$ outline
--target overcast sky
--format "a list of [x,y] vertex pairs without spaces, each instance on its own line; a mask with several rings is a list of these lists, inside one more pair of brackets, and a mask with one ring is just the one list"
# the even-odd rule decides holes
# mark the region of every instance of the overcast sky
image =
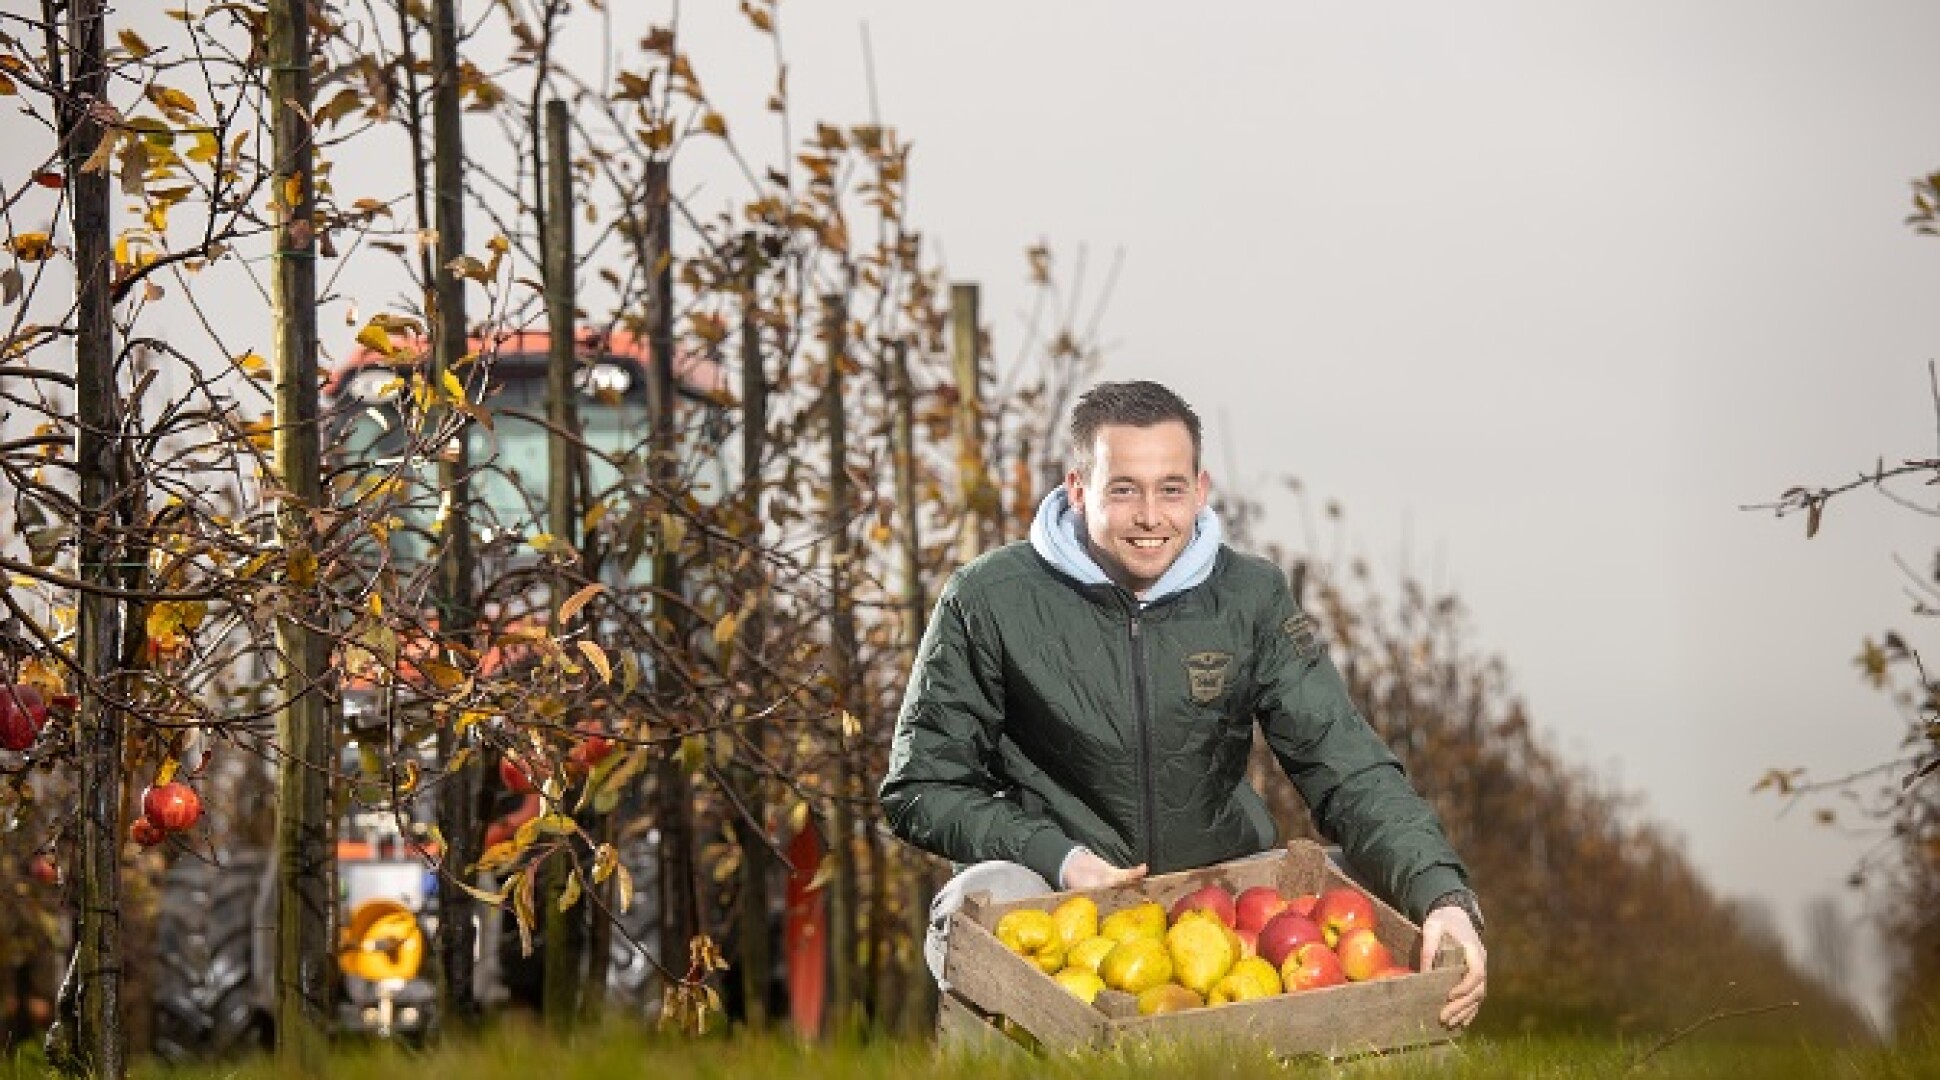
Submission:
[[[1925,363],[1940,354],[1940,243],[1905,228],[1910,179],[1940,167],[1940,6],[1924,3],[1691,2],[1395,4],[789,1],[781,19],[799,116],[854,122],[870,117],[861,27],[868,24],[881,114],[914,141],[913,216],[943,246],[953,278],[982,281],[1000,358],[1022,330],[1022,248],[1043,237],[1067,259],[1087,247],[1094,287],[1115,248],[1126,260],[1106,318],[1107,376],[1167,380],[1215,423],[1214,481],[1267,494],[1276,532],[1297,543],[1300,522],[1272,479],[1289,473],[1347,508],[1351,544],[1391,574],[1403,565],[1460,590],[1483,646],[1506,657],[1537,721],[1570,758],[1643,797],[1644,812],[1688,837],[1690,855],[1723,894],[1766,899],[1795,934],[1808,899],[1834,893],[1871,837],[1840,836],[1747,791],[1769,766],[1862,767],[1890,754],[1901,728],[1851,663],[1863,636],[1912,624],[1895,553],[1925,567],[1936,544],[1928,523],[1865,494],[1834,504],[1819,538],[1806,542],[1801,521],[1739,511],[1795,483],[1840,481],[1874,461],[1936,452]],[[745,116],[757,107],[767,56],[743,51],[727,5],[686,4],[686,32],[713,94],[733,102],[746,63]]]
[[[1262,494],[1273,534],[1296,544],[1304,533],[1278,477],[1346,506],[1349,546],[1392,577],[1404,567],[1458,591],[1471,609],[1478,645],[1505,657],[1536,719],[1566,756],[1643,798],[1643,811],[1689,838],[1689,853],[1722,894],[1767,900],[1796,933],[1806,901],[1835,892],[1871,838],[1817,828],[1747,789],[1770,766],[1856,769],[1891,754],[1900,730],[1888,703],[1862,685],[1851,662],[1863,636],[1912,623],[1895,554],[1928,565],[1937,539],[1924,520],[1863,494],[1834,505],[1820,536],[1739,508],[1795,484],[1840,480],[1874,461],[1936,452],[1925,363],[1940,354],[1940,244],[1904,227],[1910,179],[1940,167],[1940,5],[1916,2],[1330,3],[786,0],[780,20],[798,121],[871,119],[862,27],[870,34],[880,115],[914,142],[911,216],[956,279],[981,282],[998,357],[1014,356],[1026,306],[1023,249],[1045,239],[1067,264],[1087,249],[1094,292],[1115,250],[1126,256],[1104,323],[1108,377],[1169,381],[1207,417],[1215,483]],[[757,168],[785,152],[761,118],[773,57],[726,2],[687,2],[682,33],[702,77]],[[675,183],[703,216],[748,194],[699,170]],[[609,2],[615,40],[632,45],[667,6]],[[325,346],[342,356],[352,330],[336,319]],[[234,300],[244,326],[259,310],[245,293]]]

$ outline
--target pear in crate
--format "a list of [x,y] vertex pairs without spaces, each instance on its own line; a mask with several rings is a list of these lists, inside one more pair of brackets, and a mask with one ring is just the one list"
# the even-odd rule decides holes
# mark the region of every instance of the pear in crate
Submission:
[[1155,902],[1148,902],[1114,912],[1104,918],[1099,927],[1100,934],[1120,942],[1142,939],[1158,940],[1163,938],[1166,930],[1166,912],[1163,906]]
[[1105,988],[1105,983],[1095,972],[1078,967],[1067,967],[1053,975],[1054,980],[1066,990],[1086,1003],[1092,1003],[1099,992]]
[[1117,944],[1100,964],[1099,973],[1108,987],[1128,993],[1137,994],[1158,985],[1170,982],[1173,976],[1173,965],[1164,942],[1151,938],[1139,938]]
[[1182,919],[1166,933],[1166,946],[1173,965],[1175,980],[1202,996],[1209,992],[1214,984],[1230,970],[1239,956],[1239,948],[1231,932],[1215,917],[1190,917]]
[[1140,993],[1137,999],[1138,1010],[1141,1015],[1152,1015],[1176,1012],[1199,1008],[1204,1005],[1204,1001],[1199,994],[1179,984],[1168,982],[1148,989]]
[[1104,959],[1119,943],[1113,939],[1102,936],[1095,936],[1083,940],[1068,950],[1066,958],[1067,966],[1079,968],[1097,973]]
[[1051,915],[1041,910],[1025,908],[1005,913],[996,926],[996,937],[1006,948],[1027,958],[1047,973],[1054,973],[1065,966],[1065,949]]
[[1064,901],[1052,910],[1051,916],[1063,945],[1067,951],[1084,941],[1097,936],[1099,929],[1099,916],[1096,903],[1087,896],[1075,896]]

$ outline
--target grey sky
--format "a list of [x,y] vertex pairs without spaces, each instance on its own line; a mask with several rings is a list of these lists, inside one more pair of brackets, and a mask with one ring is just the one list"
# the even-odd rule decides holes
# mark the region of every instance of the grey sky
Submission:
[[[1799,936],[1803,903],[1840,885],[1868,838],[1839,837],[1746,792],[1767,766],[1861,767],[1892,752],[1899,729],[1887,701],[1862,686],[1850,661],[1863,635],[1910,624],[1894,552],[1924,566],[1935,540],[1925,522],[1864,495],[1835,506],[1821,535],[1737,509],[1797,482],[1840,480],[1876,458],[1934,452],[1925,362],[1940,354],[1940,244],[1904,228],[1909,179],[1940,166],[1938,7],[1926,3],[1320,4],[791,2],[781,14],[798,116],[853,122],[869,117],[859,27],[869,25],[882,115],[914,141],[914,217],[944,245],[952,277],[982,281],[1000,357],[1022,328],[1022,248],[1042,236],[1069,259],[1088,245],[1094,286],[1115,246],[1128,256],[1107,320],[1108,376],[1163,378],[1196,402],[1240,458],[1236,476],[1214,455],[1215,482],[1267,491],[1280,534],[1297,543],[1300,523],[1269,478],[1290,473],[1347,508],[1351,542],[1391,573],[1402,563],[1460,589],[1482,644],[1506,657],[1539,722],[1571,758],[1644,795],[1646,811],[1688,837],[1690,854],[1723,893],[1767,899]],[[689,3],[685,26],[713,93],[753,113],[765,82],[738,91],[731,21]]]

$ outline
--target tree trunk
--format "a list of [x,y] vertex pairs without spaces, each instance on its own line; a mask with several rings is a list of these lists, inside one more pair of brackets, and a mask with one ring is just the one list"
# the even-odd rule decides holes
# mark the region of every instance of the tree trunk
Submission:
[[[280,1063],[291,1071],[320,1075],[325,1064],[331,997],[332,860],[329,780],[335,768],[329,704],[318,683],[325,669],[324,639],[301,621],[308,612],[299,609],[286,614],[277,624],[280,687],[287,701],[278,718],[281,750],[277,826],[278,881],[276,1030]],[[313,560],[313,533],[308,511],[319,504],[321,496],[312,156],[309,0],[270,0],[267,25],[273,157],[273,196],[279,208],[271,270],[276,471],[285,496],[280,508],[282,540],[291,559]]]
[[857,1025],[860,983],[857,967],[858,887],[854,845],[854,816],[849,803],[856,791],[856,754],[849,731],[857,695],[855,685],[859,672],[851,595],[850,486],[848,471],[844,367],[847,362],[847,299],[845,294],[832,294],[823,298],[829,358],[825,398],[829,444],[828,518],[830,582],[830,672],[838,714],[836,726],[837,757],[830,823],[830,850],[836,861],[829,908],[830,983],[828,1000],[833,1032],[850,1034]]
[[[434,308],[431,321],[433,385],[439,385],[467,350],[468,332],[464,278],[445,268],[464,251],[464,171],[456,0],[434,0],[432,41],[436,258],[426,277]],[[455,452],[439,456],[439,486],[451,500],[442,536],[437,592],[441,637],[470,646],[476,619],[473,590],[474,562],[470,524],[468,447],[462,434],[455,441]],[[440,889],[440,918],[435,942],[440,996],[439,1023],[455,1031],[471,1028],[479,1017],[474,983],[477,942],[476,902],[463,890],[447,886]],[[447,849],[440,854],[449,875],[464,876],[480,854],[477,806],[482,770],[473,763],[448,774],[439,794],[438,816]],[[438,728],[438,761],[450,763],[461,747],[451,725]],[[436,430],[442,417],[434,413],[431,426]]]
[[[670,494],[678,484],[674,362],[670,171],[665,160],[647,164],[646,182],[648,218],[645,251],[648,282],[650,368],[648,386],[652,450],[650,471],[657,491]],[[662,964],[672,973],[688,971],[691,940],[702,931],[695,829],[690,780],[675,755],[668,755],[656,770],[658,815],[661,836],[660,903]],[[655,697],[660,709],[670,710],[682,691],[671,657],[688,648],[688,619],[677,599],[683,594],[679,555],[660,532],[657,537],[652,566],[652,585],[657,592],[655,625],[669,655],[655,665]],[[666,513],[679,512],[671,504]]]
[[[579,431],[576,395],[576,295],[569,109],[565,101],[551,100],[545,109],[546,161],[543,243],[549,339],[546,415],[553,428],[548,438],[548,529],[557,543],[576,548],[582,493],[576,490],[579,450],[567,434]],[[547,861],[543,891],[543,1013],[548,1027],[560,1032],[569,1029],[578,1022],[585,977],[587,904],[561,912],[557,901],[566,888],[571,864],[561,855]],[[553,632],[558,635],[567,629],[558,618],[559,608],[574,590],[569,580],[562,578],[552,592]]]
[[985,447],[985,417],[982,393],[981,335],[979,321],[980,291],[976,284],[952,284],[950,316],[953,367],[958,395],[955,416],[963,516],[959,536],[958,563],[967,563],[995,545],[1002,508],[997,486],[993,481]]
[[[47,1039],[49,1062],[65,1073],[119,1078],[125,1074],[127,1045],[120,1018],[123,952],[119,858],[124,718],[115,701],[125,607],[113,597],[83,591],[77,604],[76,651],[83,678],[77,748],[79,759],[79,875],[73,890],[79,911],[74,950],[60,995],[60,1018]],[[67,9],[65,51],[49,40],[50,59],[66,56],[70,70],[59,100],[61,138],[72,217],[76,279],[76,458],[80,473],[79,572],[83,582],[119,588],[122,557],[118,509],[123,486],[132,481],[117,439],[121,429],[114,346],[109,171],[84,171],[82,165],[103,138],[103,127],[87,113],[87,101],[105,98],[105,6],[101,0],[75,0]],[[52,4],[45,6],[51,39],[59,23]]]
[[[737,940],[737,964],[747,1026],[758,1033],[769,1025],[767,993],[773,964],[768,926],[769,882],[772,865],[766,828],[766,803],[756,770],[738,761],[730,774],[747,813],[742,830]],[[762,464],[766,453],[767,385],[756,302],[759,279],[759,247],[753,233],[743,235],[741,347],[742,351],[742,497],[747,530],[745,542],[759,549],[764,529]],[[750,661],[742,669],[752,672],[750,686],[753,701],[767,700],[759,681],[765,669],[764,640],[766,629],[762,604],[756,603],[737,633],[736,650]],[[767,723],[757,716],[741,734],[748,744],[765,752]],[[744,588],[756,595],[765,587],[763,563],[752,559]]]

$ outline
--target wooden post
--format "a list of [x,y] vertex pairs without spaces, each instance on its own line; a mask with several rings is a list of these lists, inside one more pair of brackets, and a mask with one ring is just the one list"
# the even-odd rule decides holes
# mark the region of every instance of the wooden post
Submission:
[[[544,280],[548,315],[547,417],[552,429],[548,437],[548,530],[556,543],[576,548],[581,501],[575,487],[580,450],[572,438],[579,431],[576,383],[576,295],[573,214],[575,194],[571,176],[570,115],[567,102],[555,99],[545,103],[546,163],[543,233]],[[564,857],[548,859],[544,878],[542,1011],[547,1026],[558,1032],[572,1028],[579,1018],[585,961],[585,906],[561,912],[557,900],[566,888],[570,865]],[[576,589],[574,578],[560,575],[551,590],[552,630],[556,635],[566,629],[558,616],[561,605]]]
[[[456,0],[435,0],[432,26],[434,211],[437,255],[426,277],[434,308],[432,321],[432,385],[440,385],[467,350],[468,332],[464,278],[446,267],[464,252],[464,174]],[[470,523],[468,448],[462,430],[452,450],[439,456],[439,485],[450,501],[443,531],[436,594],[441,638],[469,645],[476,621],[473,592],[474,561]],[[466,892],[447,884],[440,888],[440,913],[435,944],[440,1002],[438,1024],[460,1030],[473,1026],[479,1015],[474,984],[477,941],[476,904]],[[474,764],[447,773],[438,796],[438,816],[447,848],[441,854],[448,875],[463,876],[480,853],[477,805],[482,784],[480,768]],[[438,760],[447,767],[461,748],[451,725],[440,725],[437,737]],[[441,430],[444,409],[431,416],[432,430]]]
[[[768,926],[769,880],[772,864],[767,835],[747,835],[751,830],[765,830],[766,805],[758,773],[738,761],[732,773],[749,820],[737,827],[742,832],[737,956],[746,1025],[755,1032],[765,1030],[769,1023],[767,995],[772,963]],[[742,236],[742,316],[741,320],[742,400],[742,500],[747,529],[746,542],[758,549],[763,535],[763,464],[766,454],[767,390],[757,298],[761,254],[756,236],[750,232]],[[737,634],[736,651],[749,659],[750,682],[757,685],[755,700],[766,699],[757,686],[765,667],[763,604],[755,604]],[[746,743],[765,750],[767,722],[757,716],[742,733]],[[744,588],[757,593],[765,587],[765,568],[759,559],[751,561]]]
[[967,563],[996,544],[1002,505],[991,475],[985,446],[981,334],[979,317],[980,291],[976,284],[958,283],[951,286],[950,318],[953,368],[958,395],[955,414],[959,471],[963,516],[959,537],[958,562]]
[[829,487],[826,527],[829,536],[830,610],[830,645],[829,668],[838,715],[835,733],[838,757],[830,816],[830,850],[836,861],[829,908],[830,991],[828,1012],[834,1032],[846,1034],[856,1025],[859,984],[856,969],[858,884],[855,864],[853,816],[848,805],[854,793],[854,755],[846,717],[852,714],[857,697],[855,685],[859,675],[851,591],[851,488],[847,467],[847,442],[844,382],[847,359],[847,294],[837,293],[823,297],[824,329],[829,350],[825,400],[829,446]]
[[[678,485],[674,361],[670,170],[667,161],[652,161],[646,168],[648,234],[646,246],[651,364],[648,383],[652,452],[650,470],[657,492],[669,493]],[[661,942],[663,966],[678,974],[688,970],[690,942],[702,929],[695,831],[690,780],[675,756],[669,754],[657,769],[658,815],[661,834]],[[667,542],[667,532],[658,531],[652,566],[657,631],[673,654],[687,649],[689,642],[689,620],[679,601],[683,593],[678,552]],[[672,661],[663,658],[654,669],[655,696],[662,708],[670,708],[683,691]],[[674,515],[680,508],[670,504],[664,513]]]
[[[320,1074],[325,1066],[334,969],[331,935],[333,910],[330,777],[335,770],[332,718],[318,683],[325,669],[325,642],[300,622],[300,612],[277,622],[280,687],[286,702],[279,716],[280,770],[276,833],[279,894],[277,925],[277,1049],[281,1068],[309,1075]],[[282,539],[292,559],[314,560],[315,542],[308,511],[321,503],[313,178],[312,170],[310,44],[311,0],[271,0],[267,20],[274,199],[281,205],[271,268],[275,423],[274,450],[278,481],[286,495],[280,510]]]
[[[79,467],[79,574],[84,583],[121,587],[117,542],[123,486],[130,481],[117,440],[122,427],[115,373],[109,172],[82,168],[105,134],[99,121],[87,113],[87,101],[106,98],[105,5],[101,0],[76,0],[67,9],[66,27],[51,26],[54,8],[49,4],[48,54],[57,75],[63,53],[70,68],[57,100],[67,189],[70,194],[76,280],[76,461]],[[75,648],[83,676],[77,745],[79,760],[79,878],[75,886],[78,911],[74,949],[60,994],[60,1016],[47,1038],[49,1063],[66,1074],[120,1078],[126,1071],[126,1038],[120,1022],[122,949],[120,876],[123,716],[101,688],[114,686],[126,611],[118,598],[85,590],[79,594]]]

